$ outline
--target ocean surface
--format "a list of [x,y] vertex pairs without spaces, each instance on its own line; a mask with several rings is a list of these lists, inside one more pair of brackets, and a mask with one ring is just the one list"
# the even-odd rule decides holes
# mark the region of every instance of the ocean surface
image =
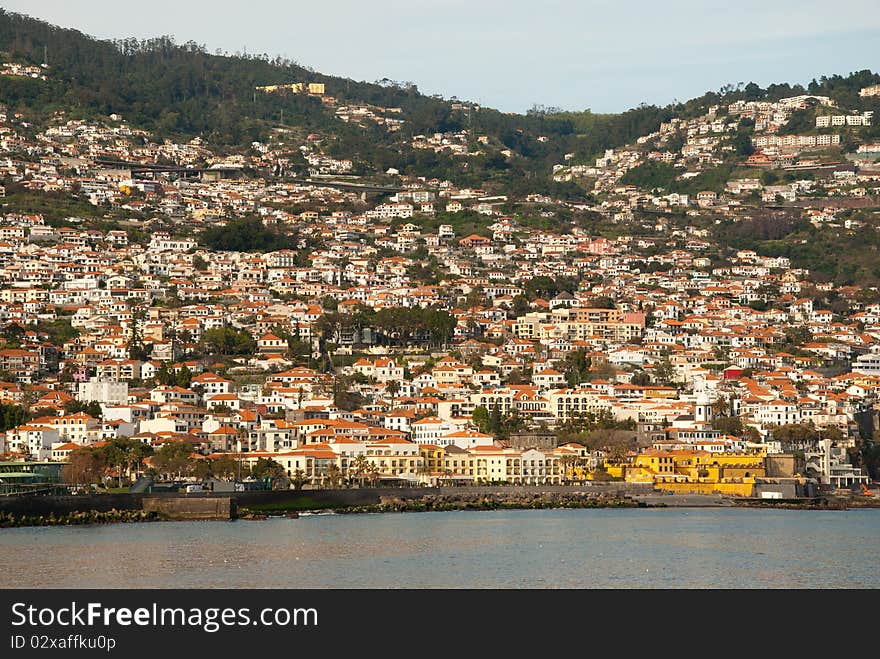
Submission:
[[65,587],[104,588],[803,588],[880,588],[876,557],[880,541],[880,509],[833,511],[692,508],[688,509],[614,509],[477,511],[392,514],[322,515],[235,522],[169,522],[78,527],[39,527],[0,529],[0,588]]

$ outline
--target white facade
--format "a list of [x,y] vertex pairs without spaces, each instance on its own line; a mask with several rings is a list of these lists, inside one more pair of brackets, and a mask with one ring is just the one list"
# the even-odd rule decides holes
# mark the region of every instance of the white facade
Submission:
[[36,459],[45,460],[50,458],[52,444],[59,441],[59,434],[57,430],[45,426],[23,425],[8,431],[6,438],[6,450],[26,453]]
[[417,444],[423,444],[442,445],[440,439],[442,436],[452,433],[455,429],[453,424],[436,417],[430,417],[417,421],[411,425],[412,440]]
[[852,372],[867,375],[880,375],[880,354],[872,353],[873,354],[860,355],[852,364]]
[[97,378],[92,378],[87,382],[79,383],[78,400],[82,402],[88,402],[95,401],[106,404],[125,405],[128,401],[128,384],[124,382],[101,380]]

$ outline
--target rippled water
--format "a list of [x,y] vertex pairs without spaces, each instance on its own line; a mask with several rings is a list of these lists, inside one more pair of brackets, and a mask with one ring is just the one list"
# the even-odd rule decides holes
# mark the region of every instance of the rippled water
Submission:
[[880,510],[826,511],[734,509],[600,509],[307,516],[299,519],[276,518],[263,521],[146,523],[82,527],[43,527],[0,530],[0,550],[4,559],[0,577],[1,587],[76,587],[203,588],[226,587],[341,588],[448,587],[497,588],[878,588],[880,579],[875,563],[880,539]]

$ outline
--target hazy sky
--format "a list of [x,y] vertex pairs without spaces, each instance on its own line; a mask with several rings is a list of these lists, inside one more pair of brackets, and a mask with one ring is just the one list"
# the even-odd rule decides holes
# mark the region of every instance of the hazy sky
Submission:
[[172,36],[180,43],[193,40],[209,49],[281,55],[323,73],[370,81],[386,78],[416,83],[422,92],[471,100],[506,111],[524,112],[535,103],[575,110],[589,108],[596,112],[620,111],[644,102],[658,104],[690,98],[733,82],[808,82],[814,77],[863,69],[880,70],[880,1],[854,0],[839,4],[825,0],[538,0],[324,0],[316,3],[291,0],[210,1],[156,0],[146,3],[123,3],[107,0],[0,0],[0,6],[102,38]]

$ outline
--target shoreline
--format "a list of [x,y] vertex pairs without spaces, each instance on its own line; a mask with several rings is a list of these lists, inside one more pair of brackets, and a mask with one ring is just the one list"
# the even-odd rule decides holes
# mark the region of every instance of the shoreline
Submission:
[[880,508],[880,501],[825,496],[812,499],[748,499],[710,495],[624,495],[583,491],[563,492],[508,493],[504,492],[473,494],[446,493],[399,496],[380,496],[376,502],[362,503],[347,503],[331,499],[320,501],[308,496],[296,497],[276,501],[239,503],[235,513],[225,518],[183,518],[155,509],[125,509],[113,508],[101,511],[93,509],[76,510],[62,513],[20,513],[0,511],[0,529],[36,526],[78,526],[167,521],[206,521],[263,520],[272,517],[296,518],[303,514],[358,514],[560,509],[611,509],[740,508],[829,511]]
[[570,509],[625,508],[649,508],[646,503],[627,498],[605,498],[585,497],[551,501],[546,499],[536,498],[530,501],[512,501],[485,497],[481,499],[450,499],[439,497],[432,499],[417,499],[384,501],[376,504],[330,507],[314,509],[297,509],[275,506],[242,507],[239,511],[239,519],[265,519],[269,517],[296,517],[303,513],[314,514],[329,513],[345,515],[350,514],[439,512],[510,510]]
[[239,510],[239,519],[261,520],[271,517],[298,517],[301,513],[316,514],[326,513],[343,514],[479,511],[504,510],[633,508],[644,509],[705,508],[748,508],[802,510],[844,510],[866,508],[880,508],[880,502],[853,502],[831,497],[821,497],[814,499],[739,499],[701,495],[692,496],[682,495],[673,499],[648,497],[611,496],[580,493],[573,493],[568,495],[535,495],[524,497],[429,495],[419,498],[388,498],[375,504],[327,506],[319,508],[305,508],[294,505],[276,504],[242,506]]
[[58,515],[51,513],[45,515],[17,515],[4,512],[0,512],[0,528],[14,528],[34,526],[82,526],[161,521],[165,521],[165,517],[155,511],[135,510],[119,510],[114,509],[107,511],[88,510]]

